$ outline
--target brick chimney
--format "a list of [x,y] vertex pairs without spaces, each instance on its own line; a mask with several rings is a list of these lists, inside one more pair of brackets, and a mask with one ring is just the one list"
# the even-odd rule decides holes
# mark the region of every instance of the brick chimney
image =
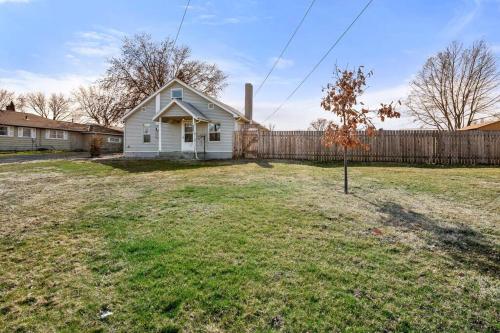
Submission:
[[253,110],[253,87],[251,83],[246,83],[245,86],[245,117],[252,122]]

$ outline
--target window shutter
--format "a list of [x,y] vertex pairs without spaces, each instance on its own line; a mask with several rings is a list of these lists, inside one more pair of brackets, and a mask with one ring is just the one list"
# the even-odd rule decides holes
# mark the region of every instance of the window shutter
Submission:
[[68,132],[67,131],[63,131],[63,138],[64,140],[68,140]]
[[8,135],[9,137],[13,137],[14,135],[14,127],[9,126],[8,129]]
[[36,129],[35,128],[31,128],[31,138],[36,138]]
[[49,129],[45,129],[45,138],[48,139],[49,139],[49,135],[50,131]]
[[18,137],[22,137],[23,132],[23,128],[22,127],[18,127]]

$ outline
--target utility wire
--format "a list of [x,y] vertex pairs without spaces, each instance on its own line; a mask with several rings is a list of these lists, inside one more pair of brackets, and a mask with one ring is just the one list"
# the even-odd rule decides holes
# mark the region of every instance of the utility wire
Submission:
[[255,97],[261,89],[267,80],[278,64],[287,49],[291,43],[293,39],[305,20],[314,4],[316,0],[312,0],[309,6],[304,15],[299,23],[296,27],[286,44],[282,50],[280,54],[276,59],[270,70],[264,79],[255,91],[254,96]]
[[334,43],[323,56],[315,65],[312,69],[304,78],[298,85],[288,96],[283,103],[282,103],[266,118],[265,118],[264,122],[266,121],[279,111],[293,96],[320,65],[343,38],[356,22],[362,15],[374,0],[369,0],[367,3],[355,18],[337,39]]
[[180,24],[178,28],[177,33],[173,44],[173,48],[175,46],[179,35],[185,18],[191,0],[188,0],[182,17]]

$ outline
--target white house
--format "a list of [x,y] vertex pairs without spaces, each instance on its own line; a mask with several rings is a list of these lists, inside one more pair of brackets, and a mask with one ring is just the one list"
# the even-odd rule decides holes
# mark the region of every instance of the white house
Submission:
[[245,116],[231,107],[189,86],[178,79],[174,79],[146,99],[123,117],[124,125],[124,154],[128,157],[149,157],[164,156],[174,158],[180,158],[219,159],[232,158],[233,144],[233,134],[241,124],[250,123],[252,118],[252,99],[253,89],[251,84],[245,84]]

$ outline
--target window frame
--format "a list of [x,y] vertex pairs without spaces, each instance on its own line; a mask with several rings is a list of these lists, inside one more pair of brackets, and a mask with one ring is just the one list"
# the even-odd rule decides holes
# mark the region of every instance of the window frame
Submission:
[[[108,138],[108,143],[113,143],[118,144],[122,143],[122,139],[121,137],[117,137],[111,136],[109,137]],[[113,139],[115,139],[118,141],[113,141]]]
[[[207,133],[208,131],[208,142],[220,142],[222,141],[221,134],[221,124],[219,123],[209,123]],[[210,134],[219,134],[219,140],[211,140],[210,136],[212,135]],[[215,129],[218,124],[218,130],[216,131],[211,130],[213,129],[214,127]]]
[[[193,122],[183,122],[183,142],[186,143],[194,143],[194,127],[192,123]],[[191,141],[186,141],[186,135],[191,135]],[[191,131],[189,132],[186,131],[186,126],[190,127],[191,129]]]
[[0,134],[0,137],[8,137],[9,135],[9,126],[1,125],[0,124],[0,128],[5,128],[6,130],[6,134]]
[[[143,124],[143,135],[142,133],[143,142],[144,144],[148,144],[152,143],[152,137],[150,129],[151,131],[151,124],[148,123],[146,124],[147,123]],[[146,141],[145,138],[146,135],[149,135],[149,141]],[[148,129],[148,133],[145,133],[146,128]]]
[[[52,140],[64,140],[64,132],[63,130],[53,129],[45,129],[48,131],[49,135],[48,134],[47,139]],[[56,137],[52,137],[51,134],[54,132],[55,133],[61,133],[61,137],[60,138],[57,134]]]
[[209,102],[207,107],[209,110],[213,110],[215,108],[215,104],[210,102]]
[[[33,128],[25,127],[19,127],[18,130],[18,137],[21,138],[29,138],[29,139],[33,138]],[[29,130],[29,135],[27,136],[23,135],[25,134],[25,130]],[[21,136],[19,136],[19,130],[23,131]]]
[[[170,93],[171,91],[171,100],[181,100],[182,102],[183,98],[183,89],[182,87],[180,88],[171,88]],[[181,97],[179,98],[175,98],[173,95],[174,91],[180,91],[181,93]]]

